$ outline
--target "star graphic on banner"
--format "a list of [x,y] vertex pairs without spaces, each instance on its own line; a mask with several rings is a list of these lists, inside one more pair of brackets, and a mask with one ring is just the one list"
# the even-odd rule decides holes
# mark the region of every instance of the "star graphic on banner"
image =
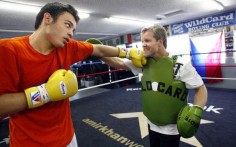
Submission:
[[[112,115],[112,116],[120,119],[127,118],[138,118],[140,131],[141,133],[141,138],[143,138],[147,136],[148,134],[148,128],[147,119],[145,115],[141,112],[133,112],[131,113],[123,113],[113,114],[109,114]],[[181,141],[194,146],[202,147],[201,143],[197,140],[195,136],[192,137],[187,139],[182,137],[181,136]],[[207,120],[201,119],[201,123],[199,124],[203,124],[214,123],[213,121],[209,121]]]

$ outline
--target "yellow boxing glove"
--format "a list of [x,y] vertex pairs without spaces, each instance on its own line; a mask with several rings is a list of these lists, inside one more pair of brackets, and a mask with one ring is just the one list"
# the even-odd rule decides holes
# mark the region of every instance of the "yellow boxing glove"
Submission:
[[144,58],[144,51],[142,49],[134,48],[118,48],[119,50],[119,57],[122,58],[127,58],[131,60],[132,60],[132,62],[135,66],[139,68],[143,67],[143,65],[145,65],[147,61],[146,58],[145,56]]
[[50,77],[47,82],[39,86],[29,88],[25,90],[26,98],[27,98],[28,108],[33,108],[38,107],[47,103],[51,101],[59,101],[70,97],[71,96],[75,95],[78,91],[78,84],[77,79],[75,75],[72,71],[68,70],[68,71],[64,69],[60,69],[60,70],[55,71]]

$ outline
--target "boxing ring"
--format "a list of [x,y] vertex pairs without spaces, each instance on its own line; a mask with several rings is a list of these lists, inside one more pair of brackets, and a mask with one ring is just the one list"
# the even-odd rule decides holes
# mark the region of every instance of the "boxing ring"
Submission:
[[[80,73],[79,70],[71,69],[76,73],[79,83],[79,88],[78,93],[71,98],[71,112],[77,137],[78,145],[82,147],[92,147],[96,146],[101,147],[113,147],[130,146],[145,147],[149,146],[147,127],[144,115],[142,114],[141,91],[141,85],[139,81],[139,76],[134,76],[131,72],[120,69],[114,69],[101,62],[97,62],[93,63],[83,63],[83,66],[88,66],[92,65],[105,66],[106,70],[103,70],[94,72]],[[208,90],[208,101],[206,106],[205,106],[201,124],[197,133],[194,137],[187,139],[181,138],[180,147],[196,146],[236,146],[235,134],[236,130],[235,123],[236,117],[234,114],[236,111],[236,103],[235,99],[236,93],[236,85],[235,83],[236,77],[228,73],[229,69],[236,72],[234,64],[221,65],[223,76],[223,78],[213,77],[202,77],[202,79],[219,80],[223,80],[218,83],[205,83]],[[9,139],[8,136],[8,119],[6,118],[0,122],[0,147],[7,147]],[[91,78],[94,80],[100,76],[105,76],[105,81],[100,79],[92,84],[91,83],[86,85],[84,80]],[[194,90],[189,90],[189,103],[193,103]],[[82,68],[78,64],[76,68]],[[121,78],[113,78],[120,75]],[[119,84],[119,86],[114,86],[115,84]],[[86,93],[88,95],[83,95],[82,93]],[[95,93],[92,91],[98,91]]]

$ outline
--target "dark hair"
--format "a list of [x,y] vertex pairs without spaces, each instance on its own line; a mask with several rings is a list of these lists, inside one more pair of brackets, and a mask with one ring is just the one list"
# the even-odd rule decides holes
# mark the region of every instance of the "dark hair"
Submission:
[[54,23],[57,20],[58,16],[65,12],[67,12],[73,15],[73,16],[77,24],[78,22],[80,18],[79,18],[77,10],[72,6],[68,4],[66,5],[58,2],[54,2],[52,3],[47,3],[46,5],[42,7],[40,11],[37,15],[35,23],[35,29],[37,30],[39,27],[42,21],[44,14],[44,13],[48,12],[52,16]]

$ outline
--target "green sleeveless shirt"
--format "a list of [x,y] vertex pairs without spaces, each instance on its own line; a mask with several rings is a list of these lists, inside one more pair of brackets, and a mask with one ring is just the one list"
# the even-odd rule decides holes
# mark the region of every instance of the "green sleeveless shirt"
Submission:
[[143,68],[143,75],[141,80],[142,88],[142,98],[143,112],[146,117],[153,123],[159,125],[176,124],[178,114],[180,110],[183,106],[187,104],[188,90],[183,82],[174,80],[174,65],[176,59],[168,57],[163,57],[157,61],[152,58],[147,58],[147,64]]

